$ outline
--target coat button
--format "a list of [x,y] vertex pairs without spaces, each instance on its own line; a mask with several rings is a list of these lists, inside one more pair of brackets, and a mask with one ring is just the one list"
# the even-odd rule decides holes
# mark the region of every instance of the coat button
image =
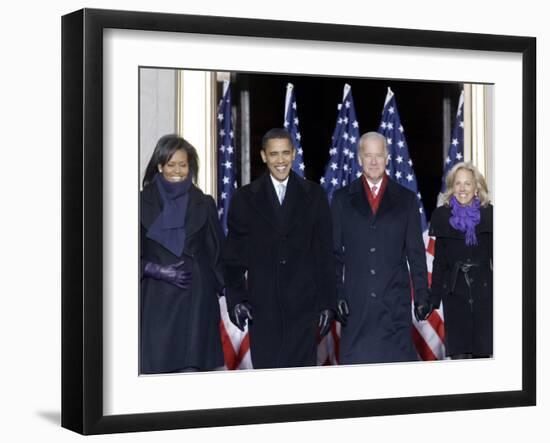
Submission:
[[376,248],[375,247],[371,247],[370,250],[370,252],[375,252],[376,250]]
[[286,265],[287,261],[284,259],[283,259],[279,261],[279,264],[282,265]]
[[373,269],[370,270],[371,275],[376,275],[376,271]]
[[377,297],[376,293],[372,292],[371,291],[370,295],[372,298],[376,298]]

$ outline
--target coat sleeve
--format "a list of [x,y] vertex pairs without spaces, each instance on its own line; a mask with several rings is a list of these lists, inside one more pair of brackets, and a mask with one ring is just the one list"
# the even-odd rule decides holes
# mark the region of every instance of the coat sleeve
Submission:
[[432,275],[431,295],[430,302],[439,308],[447,283],[447,276],[450,270],[450,265],[448,259],[447,260],[446,247],[447,239],[443,237],[438,237],[435,242],[435,248]]
[[334,194],[331,206],[333,233],[333,250],[335,262],[335,278],[337,293],[337,300],[345,299],[344,292],[344,245],[342,235],[342,208],[340,194],[338,192]]
[[246,282],[246,273],[248,269],[247,250],[247,244],[249,240],[249,228],[246,213],[246,205],[241,190],[237,190],[232,197],[228,213],[228,232],[225,243],[223,265],[223,274],[225,282],[228,309],[241,302],[248,301],[248,294]]
[[440,306],[443,295],[447,289],[449,273],[451,264],[449,263],[447,251],[449,232],[449,212],[446,206],[441,206],[434,210],[431,218],[429,235],[436,238],[434,252],[434,258],[432,270],[431,295],[430,300],[433,305]]
[[331,309],[336,311],[336,274],[335,261],[333,251],[333,231],[331,215],[327,197],[323,190],[319,187],[319,192],[316,237],[315,242],[317,246],[315,256],[317,262],[318,286],[318,292],[319,296],[318,305],[319,310]]
[[143,246],[145,242],[146,238],[145,239],[146,234],[145,229],[141,223],[140,224],[140,276],[140,280],[144,278],[144,272],[147,261],[143,256]]
[[224,240],[223,232],[217,215],[217,211],[214,199],[208,195],[207,200],[208,211],[207,222],[206,245],[210,261],[210,265],[216,279],[215,285],[217,294],[223,289],[224,285],[222,260],[223,256],[223,251],[222,251]]
[[427,274],[426,253],[421,228],[421,223],[418,205],[416,200],[416,196],[413,195],[409,200],[409,207],[407,219],[406,236],[406,251],[414,289],[414,299],[416,304],[427,304],[429,301],[429,294]]
[[142,213],[140,215],[140,249],[140,282],[144,277],[144,270],[146,265],[148,261],[144,256],[143,251],[146,239],[147,230],[143,224],[143,211],[144,206],[143,193],[143,189],[140,193],[140,205]]

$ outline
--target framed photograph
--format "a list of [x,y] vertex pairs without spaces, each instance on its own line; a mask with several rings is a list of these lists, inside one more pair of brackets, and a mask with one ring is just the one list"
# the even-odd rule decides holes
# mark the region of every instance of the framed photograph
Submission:
[[[536,90],[536,38],[217,17],[84,9],[62,18],[62,426],[83,434],[94,434],[492,408],[536,405],[536,266],[536,178],[535,174]],[[486,178],[494,208],[492,350],[488,358],[450,360],[426,351],[425,361],[395,361],[367,364],[339,364],[325,355],[317,366],[253,369],[245,364],[245,353],[208,366],[209,371],[143,370],[141,286],[140,196],[147,164],[160,135],[183,134],[199,151],[198,187],[217,201],[220,218],[223,181],[218,183],[220,146],[217,118],[231,83],[234,107],[226,112],[234,119],[239,187],[253,181],[264,167],[259,147],[262,134],[272,127],[284,126],[285,91],[289,84],[297,89],[306,178],[323,184],[330,146],[319,147],[334,129],[338,103],[348,106],[348,95],[352,87],[361,132],[380,130],[379,117],[389,100],[398,100],[420,189],[434,189],[435,198],[442,176],[429,183],[430,167],[442,171],[455,116],[464,111],[464,159],[473,162]],[[438,122],[413,124],[410,116],[438,115]],[[325,122],[320,116],[308,123],[309,115],[332,104]],[[428,215],[436,204],[423,195]],[[433,96],[438,110],[427,109]]]

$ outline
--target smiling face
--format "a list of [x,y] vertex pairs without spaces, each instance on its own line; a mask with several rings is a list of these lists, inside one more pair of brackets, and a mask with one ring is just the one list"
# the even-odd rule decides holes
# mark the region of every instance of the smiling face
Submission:
[[469,205],[475,197],[476,189],[476,183],[475,178],[472,172],[466,169],[458,169],[455,175],[453,183],[453,194],[458,202],[462,205],[465,206]]
[[159,164],[158,167],[159,171],[164,177],[168,181],[174,183],[180,182],[186,179],[189,174],[189,168],[188,157],[187,153],[182,149],[177,149],[167,162],[163,165]]
[[261,156],[263,161],[267,166],[272,176],[278,181],[283,182],[289,176],[296,153],[294,148],[288,139],[280,138],[273,138],[268,140],[265,146],[261,151]]
[[385,168],[387,163],[387,155],[385,150],[383,141],[378,138],[372,137],[373,138],[368,138],[363,141],[359,150],[358,160],[365,176],[369,181],[375,184],[381,180],[385,172]]

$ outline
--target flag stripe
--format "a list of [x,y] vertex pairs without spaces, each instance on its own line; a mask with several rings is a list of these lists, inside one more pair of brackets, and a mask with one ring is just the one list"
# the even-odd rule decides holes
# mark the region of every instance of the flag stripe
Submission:
[[247,353],[249,353],[250,349],[250,347],[249,334],[247,333],[244,337],[240,345],[236,360],[237,367],[241,365],[245,358]]
[[230,370],[235,369],[236,354],[230,337],[225,327],[223,320],[220,320],[220,331],[222,343],[222,350],[223,350],[225,366]]
[[420,357],[424,361],[429,361],[439,359],[437,357],[422,335],[419,332],[417,328],[414,326],[410,329],[413,337],[413,342],[415,343],[416,349]]
[[435,309],[428,319],[428,321],[431,326],[442,342],[444,342],[445,336],[444,323],[439,311]]

